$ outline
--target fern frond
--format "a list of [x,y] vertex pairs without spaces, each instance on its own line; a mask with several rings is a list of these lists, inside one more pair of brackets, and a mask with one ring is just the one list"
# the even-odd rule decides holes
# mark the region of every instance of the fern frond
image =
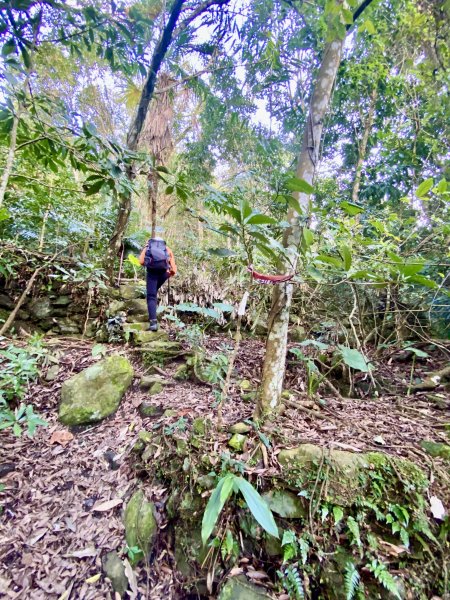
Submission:
[[345,569],[344,580],[345,584],[346,600],[353,600],[356,591],[359,585],[360,577],[358,570],[353,562],[350,561],[346,563]]
[[296,566],[291,565],[288,566],[283,574],[283,578],[282,583],[288,594],[291,599],[295,600],[304,600],[305,596],[300,574]]
[[394,578],[388,571],[384,569],[375,573],[376,579],[380,582],[382,586],[397,598],[401,600],[401,596],[398,587]]

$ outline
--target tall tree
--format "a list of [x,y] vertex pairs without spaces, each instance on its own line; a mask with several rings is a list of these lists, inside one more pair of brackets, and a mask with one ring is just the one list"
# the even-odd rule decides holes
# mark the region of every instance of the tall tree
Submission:
[[[230,0],[205,0],[192,6],[187,6],[187,0],[174,0],[170,10],[169,15],[158,42],[155,47],[136,113],[127,135],[127,146],[132,151],[136,151],[145,121],[149,106],[154,94],[158,74],[174,37],[181,35],[193,21],[212,7],[226,5]],[[126,191],[119,198],[118,214],[114,230],[109,243],[107,258],[107,271],[110,279],[113,275],[115,258],[119,252],[130,214],[132,205],[132,196],[130,191]],[[134,179],[135,174],[131,166],[126,172],[130,181]],[[177,26],[180,16],[185,5],[187,12],[180,24]]]
[[[339,24],[342,6],[339,2],[329,17],[328,26],[333,33],[333,39],[326,44],[311,96],[306,124],[303,132],[302,143],[296,170],[296,176],[304,190],[295,192],[304,215],[309,215],[311,196],[309,189],[313,184],[318,164],[324,121],[330,102],[334,84],[341,60],[345,37]],[[274,412],[280,401],[284,379],[290,309],[293,292],[293,285],[289,283],[280,286],[275,286],[269,318],[265,357],[263,367],[261,388],[258,395],[256,410],[256,416],[261,419]],[[301,216],[295,209],[290,208],[288,215],[289,226],[284,233],[283,242],[289,260],[285,267],[289,269],[295,268],[298,260],[298,251],[302,239],[303,231]],[[352,21],[370,4],[370,0],[366,0],[355,12]]]

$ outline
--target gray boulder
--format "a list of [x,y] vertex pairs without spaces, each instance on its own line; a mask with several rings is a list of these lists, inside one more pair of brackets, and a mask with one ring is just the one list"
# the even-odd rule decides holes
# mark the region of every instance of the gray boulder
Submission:
[[95,364],[65,381],[61,389],[61,403],[59,409],[59,420],[66,425],[74,425],[87,424],[99,421],[110,415],[116,411],[124,394],[133,380],[133,368],[130,362],[123,356],[115,354]]

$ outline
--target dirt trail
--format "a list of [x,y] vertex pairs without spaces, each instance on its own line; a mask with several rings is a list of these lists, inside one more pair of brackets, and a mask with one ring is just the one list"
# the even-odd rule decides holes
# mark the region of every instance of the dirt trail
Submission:
[[[114,597],[102,571],[102,556],[108,551],[124,549],[124,531],[121,519],[122,508],[137,483],[130,452],[140,428],[150,428],[156,419],[141,419],[137,407],[145,396],[136,382],[128,392],[117,413],[94,427],[78,431],[66,445],[52,442],[52,435],[66,429],[56,421],[61,383],[68,377],[93,363],[90,343],[62,342],[61,371],[53,382],[33,385],[29,396],[37,410],[49,423],[49,428],[40,428],[34,438],[15,438],[9,433],[2,432],[1,463],[11,463],[16,468],[2,479],[5,488],[0,497],[3,510],[0,538],[0,597],[35,600],[109,599]],[[420,448],[419,441],[424,438],[445,441],[445,435],[440,428],[444,413],[418,395],[411,401],[401,397],[384,397],[377,400],[341,400],[329,397],[320,415],[309,409],[305,394],[304,411],[287,406],[284,415],[265,430],[273,435],[275,456],[278,447],[306,441],[358,451],[377,449],[408,457],[422,464],[429,475],[438,467]],[[174,422],[182,416],[189,419],[199,416],[214,416],[211,388],[189,382],[175,382],[149,401],[175,412],[170,418],[159,418],[160,425]],[[150,568],[138,567],[137,578],[142,596],[156,600],[177,597],[177,576],[174,571],[170,548],[160,547]],[[243,341],[237,364],[238,376],[257,382],[264,345],[254,340]],[[225,423],[251,417],[252,404],[241,401],[237,388],[233,390],[224,411]],[[303,374],[291,369],[288,373],[288,387],[294,388],[300,385]],[[207,341],[210,351],[220,348],[224,337],[215,337]],[[438,491],[448,505],[448,486]],[[219,434],[216,439],[226,447],[227,434]],[[156,500],[161,490],[156,488],[148,491]],[[123,501],[110,508],[105,503],[117,499]]]

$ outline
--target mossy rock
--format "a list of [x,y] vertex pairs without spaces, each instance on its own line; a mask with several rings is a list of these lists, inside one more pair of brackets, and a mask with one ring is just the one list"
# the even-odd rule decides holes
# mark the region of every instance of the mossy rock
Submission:
[[119,287],[119,293],[121,298],[125,300],[131,300],[136,299],[145,298],[146,288],[145,280],[144,281],[131,284],[124,284]]
[[[328,495],[324,499],[342,506],[351,506],[370,489],[371,481],[371,473],[379,471],[389,471],[390,486],[385,492],[391,494],[393,502],[403,490],[402,480],[415,487],[417,491],[422,492],[426,489],[428,482],[426,477],[422,470],[409,460],[392,456],[379,452],[371,452],[364,454],[358,454],[340,450],[328,450],[312,444],[304,444],[296,448],[281,451],[277,457],[288,480],[294,484],[306,478],[311,480],[311,474],[315,477],[320,464],[322,463],[322,472],[327,471],[328,482],[326,487]],[[402,481],[398,479],[399,473]]]
[[112,588],[121,598],[124,597],[128,587],[128,578],[126,577],[124,564],[115,551],[107,553],[103,558],[103,569],[106,575],[111,581]]
[[251,425],[247,424],[243,422],[239,422],[229,427],[229,429],[230,433],[237,434],[244,434],[249,433],[252,429]]
[[198,417],[193,420],[192,427],[192,432],[197,436],[204,437],[211,428],[212,424],[210,418]]
[[168,342],[168,334],[164,330],[160,329],[156,332],[147,330],[136,330],[132,332],[132,341],[134,345],[150,345],[157,341],[164,343]]
[[79,425],[97,422],[114,413],[117,409],[123,396],[133,380],[133,368],[128,359],[120,355],[115,354],[87,368],[64,382],[61,389],[61,401],[59,409],[59,420],[66,425]]
[[284,518],[291,519],[296,519],[305,517],[307,515],[307,511],[300,498],[295,494],[287,490],[279,489],[281,490],[272,490],[263,494],[263,498],[271,510],[271,511]]
[[147,343],[142,346],[142,357],[144,364],[149,365],[156,364],[161,364],[168,360],[178,357],[183,352],[180,345],[177,342],[158,340],[148,343]]
[[272,597],[265,593],[257,586],[249,582],[245,576],[239,576],[237,577],[231,577],[222,588],[218,597],[218,600],[268,600]]
[[290,332],[289,333],[289,337],[291,341],[296,342],[303,342],[306,338],[306,331],[304,327],[302,326],[297,326],[293,328],[292,328]]
[[189,369],[188,365],[184,363],[184,364],[179,365],[173,375],[174,380],[185,380],[189,378]]
[[35,319],[40,320],[48,318],[52,315],[52,307],[50,299],[47,297],[43,297],[41,298],[37,298],[30,303],[28,307],[30,312]]
[[[130,299],[123,301],[124,309],[128,314],[133,315],[144,315],[148,318],[148,312],[147,301],[144,299]],[[135,321],[141,320],[136,318]]]
[[189,520],[189,526],[181,518],[175,527],[175,544],[174,551],[177,568],[185,579],[191,579],[196,577],[201,571],[201,567],[209,551],[208,545],[203,545],[201,537],[201,527],[200,523],[193,526]]
[[139,406],[138,410],[141,416],[145,418],[154,417],[158,417],[162,416],[164,411],[162,407],[153,405],[146,402],[144,402]]
[[149,326],[149,322],[126,322],[123,326],[123,332],[131,334],[137,332],[143,331],[147,331]]
[[146,500],[143,491],[140,490],[135,492],[128,503],[124,513],[124,521],[126,542],[129,547],[138,547],[140,550],[130,562],[135,565],[139,562],[146,556],[148,556],[152,548],[158,529],[154,514],[154,505]]
[[111,316],[116,315],[119,313],[126,311],[126,307],[125,303],[121,300],[115,299],[109,305],[108,309]]
[[420,441],[420,446],[430,455],[434,457],[438,457],[443,458],[450,461],[450,446],[446,444],[425,440]]
[[247,439],[247,436],[237,433],[235,433],[230,439],[227,444],[236,451],[239,452],[243,452],[245,443]]
[[251,381],[246,379],[242,380],[238,383],[239,388],[244,392],[248,392],[248,391],[252,390],[253,387]]

